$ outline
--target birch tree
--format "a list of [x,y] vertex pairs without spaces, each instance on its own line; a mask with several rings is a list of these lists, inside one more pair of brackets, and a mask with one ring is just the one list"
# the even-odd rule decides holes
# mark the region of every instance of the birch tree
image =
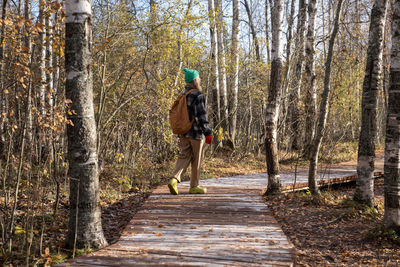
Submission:
[[39,18],[38,22],[41,24],[42,30],[39,34],[39,73],[40,81],[38,90],[39,92],[39,103],[41,116],[45,114],[45,105],[46,99],[45,101],[46,93],[46,47],[45,43],[46,31],[46,27],[44,27],[46,23],[46,16],[45,12],[46,4],[45,0],[40,0],[39,3]]
[[[27,118],[27,144],[31,146],[32,138],[33,119],[32,116],[32,83],[31,78],[28,85],[27,110],[28,113]],[[29,61],[29,65],[33,62],[31,57],[32,51],[32,44],[31,35],[30,35],[28,26],[25,26],[25,33],[24,44],[26,48],[26,52],[29,56],[30,57]],[[29,0],[25,0],[24,9],[24,16],[26,21],[30,21],[31,19],[31,1]]]
[[299,149],[300,134],[299,131],[299,112],[300,114],[299,108],[301,85],[302,73],[304,57],[304,35],[305,29],[306,11],[306,7],[305,0],[299,0],[298,10],[297,32],[295,44],[296,44],[295,51],[295,64],[293,72],[293,76],[292,80],[290,98],[290,104],[291,126],[293,135],[292,142],[292,149],[297,150]]
[[224,37],[224,26],[222,4],[222,0],[215,0],[216,22],[217,35],[218,53],[218,69],[219,77],[220,93],[221,97],[220,101],[221,109],[221,118],[223,121],[222,125],[223,125],[226,131],[228,123],[228,100],[227,87],[226,64],[225,52]]
[[363,87],[362,102],[361,127],[358,151],[357,178],[357,184],[354,198],[358,201],[363,202],[372,206],[374,202],[374,183],[373,176],[374,172],[375,150],[375,146],[377,134],[377,109],[379,88],[381,85],[382,59],[384,36],[384,31],[387,9],[387,0],[376,0],[371,11],[367,57]]
[[[4,61],[5,53],[5,45],[0,45],[0,110],[1,114],[7,113],[6,112],[7,93],[6,95],[4,92],[5,86],[4,65],[5,59]],[[5,145],[6,140],[5,139],[5,125],[3,116],[0,116],[0,152],[2,152],[3,148]],[[3,0],[2,7],[2,14],[1,18],[4,22],[7,15],[7,12],[8,0]],[[4,44],[5,32],[5,23],[1,23],[0,36],[0,44]]]
[[386,228],[395,229],[398,233],[400,229],[400,89],[399,91],[400,85],[400,1],[394,1],[392,8],[392,41],[391,56],[390,79],[390,85],[388,91],[389,96],[388,103],[385,149],[384,172],[384,194],[385,198],[384,211],[384,224]]
[[[53,23],[51,14],[47,14],[46,19],[45,17],[46,31],[46,40],[47,38],[46,47],[46,69],[50,72],[46,74],[46,82],[47,86],[46,99],[49,106],[50,110],[52,110],[54,106],[54,96],[53,92],[54,92],[53,84],[54,80],[53,69],[53,59],[54,55],[53,50]],[[50,8],[51,4],[50,0],[46,0],[46,5]]]
[[[287,26],[286,37],[287,43],[286,41],[285,62],[283,77],[282,94],[283,94],[281,107],[282,113],[285,119],[289,110],[289,104],[290,104],[288,96],[290,83],[291,79],[292,69],[292,50],[293,34],[293,30],[295,10],[295,0],[291,0],[286,2],[286,20]],[[288,124],[284,122],[283,126],[284,130],[283,131],[285,134]],[[289,10],[289,2],[290,4],[290,13]]]
[[281,91],[282,59],[282,50],[281,46],[282,34],[283,12],[282,6],[283,4],[283,0],[275,0],[273,5],[271,14],[272,20],[272,38],[271,55],[272,59],[271,66],[271,72],[270,83],[268,93],[268,102],[266,110],[266,123],[265,127],[266,135],[266,156],[268,179],[268,184],[266,194],[270,194],[280,192],[281,188],[279,166],[277,140],[277,125],[281,96]]
[[269,30],[269,9],[268,0],[265,0],[265,22],[266,40],[267,58],[267,64],[270,64],[271,59],[270,50]]
[[238,96],[239,82],[239,43],[240,21],[240,0],[233,0],[233,10],[232,33],[232,66],[233,72],[232,95],[232,109],[230,123],[230,132],[233,144],[235,144],[237,123]]
[[[314,137],[315,131],[316,102],[315,74],[314,60],[315,46],[315,26],[316,4],[317,0],[310,0],[308,4],[308,21],[306,37],[305,50],[305,80],[306,86],[305,109],[306,116],[305,123],[305,136],[304,140],[305,148],[305,154],[309,155],[311,143]],[[312,186],[316,187],[316,181],[315,179],[312,181],[309,180],[309,184],[315,184]]]
[[258,41],[257,34],[255,28],[254,22],[253,21],[253,17],[248,0],[244,0],[244,4],[249,21],[249,25],[252,36],[253,44],[255,48],[256,58],[259,63],[261,60],[260,50],[260,46]]
[[328,115],[329,101],[331,90],[330,84],[331,66],[333,56],[335,40],[339,29],[339,24],[343,2],[345,0],[338,0],[335,14],[334,23],[333,29],[330,35],[328,50],[327,56],[325,64],[324,87],[321,98],[320,110],[319,114],[318,125],[312,147],[311,151],[310,162],[309,167],[308,180],[313,182],[309,184],[310,191],[314,194],[319,194],[319,190],[315,182],[317,175],[318,156],[323,137],[326,124],[327,117]]
[[217,32],[216,30],[214,0],[208,0],[209,19],[210,23],[210,28],[211,50],[210,52],[211,56],[211,72],[215,83],[211,86],[212,97],[213,101],[213,118],[214,126],[219,122],[221,118],[220,109],[220,89],[219,82],[218,59]]
[[98,162],[96,150],[96,131],[94,114],[91,69],[91,45],[92,40],[91,27],[91,2],[87,0],[66,0],[66,42],[65,56],[66,78],[66,98],[69,103],[68,118],[72,123],[67,126],[69,163],[70,191],[70,206],[69,223],[67,239],[67,246],[72,247],[104,247],[107,243],[103,234],[101,220],[101,209],[99,205],[99,193]]

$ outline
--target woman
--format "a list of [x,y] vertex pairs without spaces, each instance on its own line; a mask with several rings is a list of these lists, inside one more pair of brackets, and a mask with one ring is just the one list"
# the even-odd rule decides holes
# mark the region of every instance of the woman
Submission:
[[197,71],[184,68],[185,74],[185,81],[187,84],[182,94],[186,94],[193,89],[197,89],[197,90],[190,92],[186,97],[187,106],[189,115],[189,119],[193,122],[191,129],[185,134],[179,135],[180,143],[180,151],[173,175],[173,177],[169,182],[168,186],[171,194],[177,195],[178,191],[177,184],[181,182],[181,177],[186,171],[187,167],[191,164],[191,172],[190,187],[189,194],[205,194],[207,190],[203,187],[199,186],[200,174],[200,169],[202,157],[202,152],[204,144],[212,144],[212,131],[209,127],[205,106],[205,99],[200,84],[201,80]]

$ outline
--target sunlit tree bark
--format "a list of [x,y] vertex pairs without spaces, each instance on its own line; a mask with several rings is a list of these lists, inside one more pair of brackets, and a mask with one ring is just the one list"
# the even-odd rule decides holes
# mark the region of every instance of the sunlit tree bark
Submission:
[[224,38],[224,30],[225,28],[223,19],[222,0],[215,0],[215,9],[217,14],[216,17],[217,41],[218,47],[218,64],[219,78],[220,92],[221,100],[220,98],[221,112],[221,118],[223,122],[222,125],[225,131],[227,130],[228,122],[228,99],[227,86],[226,63],[225,51]]
[[272,9],[272,44],[271,51],[272,59],[270,83],[268,93],[268,103],[266,109],[266,155],[268,179],[268,184],[266,194],[276,193],[281,191],[281,187],[279,166],[277,140],[277,125],[281,96],[281,91],[282,59],[282,51],[281,44],[282,34],[283,12],[282,8],[283,0],[275,0]]
[[38,21],[40,24],[42,29],[39,33],[39,48],[38,46],[39,54],[39,73],[40,81],[38,89],[39,97],[39,104],[41,116],[45,114],[46,92],[46,47],[45,43],[46,31],[45,23],[46,25],[46,16],[45,12],[46,4],[45,0],[39,0],[39,17]]
[[[308,4],[308,23],[306,36],[305,51],[305,82],[306,86],[305,107],[306,118],[305,121],[305,129],[304,144],[305,154],[309,156],[310,148],[315,132],[316,103],[315,73],[314,61],[315,45],[315,26],[316,4],[317,0],[310,0]],[[314,188],[316,185],[316,180],[312,181],[308,182],[314,184]]]
[[[5,71],[4,63],[5,63],[4,59],[5,53],[5,45],[0,45],[0,112],[1,114],[5,114],[7,110],[6,111],[7,101],[7,95],[5,92],[5,85],[4,87],[5,82],[4,69]],[[3,116],[0,116],[0,153],[4,148],[6,140],[5,135],[5,125],[4,121]],[[2,5],[2,14],[1,18],[3,22],[4,21],[7,15],[7,10],[8,0],[3,0]],[[0,44],[4,44],[5,32],[5,23],[1,23],[0,36]]]
[[369,31],[369,37],[366,66],[363,86],[362,105],[362,120],[358,150],[357,179],[357,184],[354,198],[358,201],[363,202],[372,206],[374,202],[374,183],[373,176],[374,172],[375,150],[375,146],[377,134],[377,109],[379,88],[381,85],[382,60],[384,36],[384,29],[386,17],[387,5],[388,0],[376,0],[373,6],[371,14],[371,19]]
[[244,3],[247,15],[248,15],[249,23],[249,25],[252,37],[253,43],[255,49],[256,57],[257,61],[261,62],[260,47],[258,40],[257,35],[255,28],[255,25],[254,25],[252,12],[249,4],[248,0],[245,0]]
[[400,89],[399,91],[400,85],[400,1],[394,1],[392,8],[392,40],[391,57],[390,80],[387,117],[385,149],[384,178],[384,187],[385,205],[384,224],[386,228],[394,229],[400,234]]
[[292,141],[291,148],[294,150],[298,150],[300,147],[300,139],[301,135],[299,129],[300,112],[299,108],[300,98],[301,85],[302,73],[304,57],[304,35],[305,29],[306,11],[306,7],[305,0],[299,0],[298,11],[297,31],[295,45],[296,43],[295,52],[295,58],[293,74],[291,85],[290,96],[290,124],[292,131]]
[[[329,99],[331,91],[330,81],[331,71],[332,71],[331,66],[333,56],[335,40],[339,29],[339,24],[343,2],[343,0],[338,0],[334,22],[334,26],[329,40],[329,44],[327,58],[325,64],[324,89],[322,93],[321,100],[319,116],[318,125],[312,147],[311,152],[309,168],[308,179],[310,181],[315,181],[317,178],[317,174],[318,158],[319,152],[323,137],[326,124],[327,116],[328,118]],[[316,181],[309,184],[310,191],[314,194],[319,194],[319,190],[316,185]]]
[[[289,87],[292,80],[292,76],[293,72],[292,70],[293,66],[292,60],[293,58],[292,54],[293,42],[293,29],[295,13],[295,4],[296,0],[289,0],[291,1],[286,1],[285,5],[286,13],[286,20],[287,28],[285,36],[286,42],[285,57],[283,69],[282,95],[281,112],[283,115],[285,121],[288,114],[290,102],[290,98],[288,97],[290,92]],[[284,123],[282,132],[287,134],[287,129],[291,129],[289,123]],[[290,7],[288,6],[290,2]]]
[[92,46],[91,21],[91,0],[66,0],[66,47],[65,51],[66,83],[66,97],[70,102],[68,119],[73,123],[67,126],[68,144],[70,188],[70,211],[67,244],[70,247],[102,247],[107,244],[103,234],[101,220],[101,209],[99,203],[99,183],[98,162],[96,150],[96,131],[94,114],[91,69],[91,50]]
[[232,33],[232,66],[233,72],[232,95],[232,106],[231,104],[232,109],[230,121],[230,132],[233,144],[235,144],[237,123],[238,94],[239,84],[239,42],[240,20],[240,0],[233,0],[233,10]]
[[265,22],[266,40],[267,58],[267,64],[270,64],[271,60],[270,49],[269,30],[269,9],[268,0],[265,0]]
[[218,49],[217,42],[218,38],[217,36],[216,23],[215,8],[214,0],[208,0],[208,5],[210,25],[211,52],[211,71],[213,78],[213,80],[211,88],[213,104],[212,103],[213,111],[213,119],[214,125],[220,122],[221,118],[220,92],[219,76],[218,63]]

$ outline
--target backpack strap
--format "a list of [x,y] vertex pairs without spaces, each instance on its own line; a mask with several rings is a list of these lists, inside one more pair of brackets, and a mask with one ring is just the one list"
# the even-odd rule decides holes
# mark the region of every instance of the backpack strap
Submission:
[[189,90],[187,93],[183,94],[186,96],[190,94],[190,93],[196,91],[200,91],[197,89],[193,89]]
[[[200,91],[197,89],[192,89],[190,90],[186,93],[181,96],[184,96],[186,98],[191,92]],[[193,123],[195,119],[194,116],[191,121],[191,123]]]

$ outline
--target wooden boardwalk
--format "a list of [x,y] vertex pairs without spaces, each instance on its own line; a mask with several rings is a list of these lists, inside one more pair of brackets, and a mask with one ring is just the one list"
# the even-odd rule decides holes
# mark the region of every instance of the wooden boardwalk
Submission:
[[77,258],[60,266],[161,266],[165,265],[170,266],[293,266],[295,250],[266,206],[260,194],[266,183],[265,175],[259,174],[257,179],[250,175],[205,180],[200,183],[208,188],[208,195],[191,195],[187,193],[189,188],[187,181],[179,185],[180,194],[176,196],[170,195],[167,186],[162,186],[156,189],[125,229],[119,241],[112,245],[89,255]]
[[[267,175],[263,173],[201,180],[201,185],[208,187],[208,195],[188,195],[189,186],[187,182],[179,184],[180,194],[176,196],[170,195],[167,186],[160,186],[152,194],[127,226],[118,242],[97,252],[72,260],[59,266],[203,266],[294,266],[295,250],[264,203],[261,194],[267,185]],[[319,176],[320,183],[326,184],[355,177],[355,165],[350,165],[337,168],[321,169]],[[303,170],[297,173],[289,172],[281,174],[281,182],[286,190],[293,188],[294,180],[296,175],[296,187],[301,188],[307,181],[307,172]]]

